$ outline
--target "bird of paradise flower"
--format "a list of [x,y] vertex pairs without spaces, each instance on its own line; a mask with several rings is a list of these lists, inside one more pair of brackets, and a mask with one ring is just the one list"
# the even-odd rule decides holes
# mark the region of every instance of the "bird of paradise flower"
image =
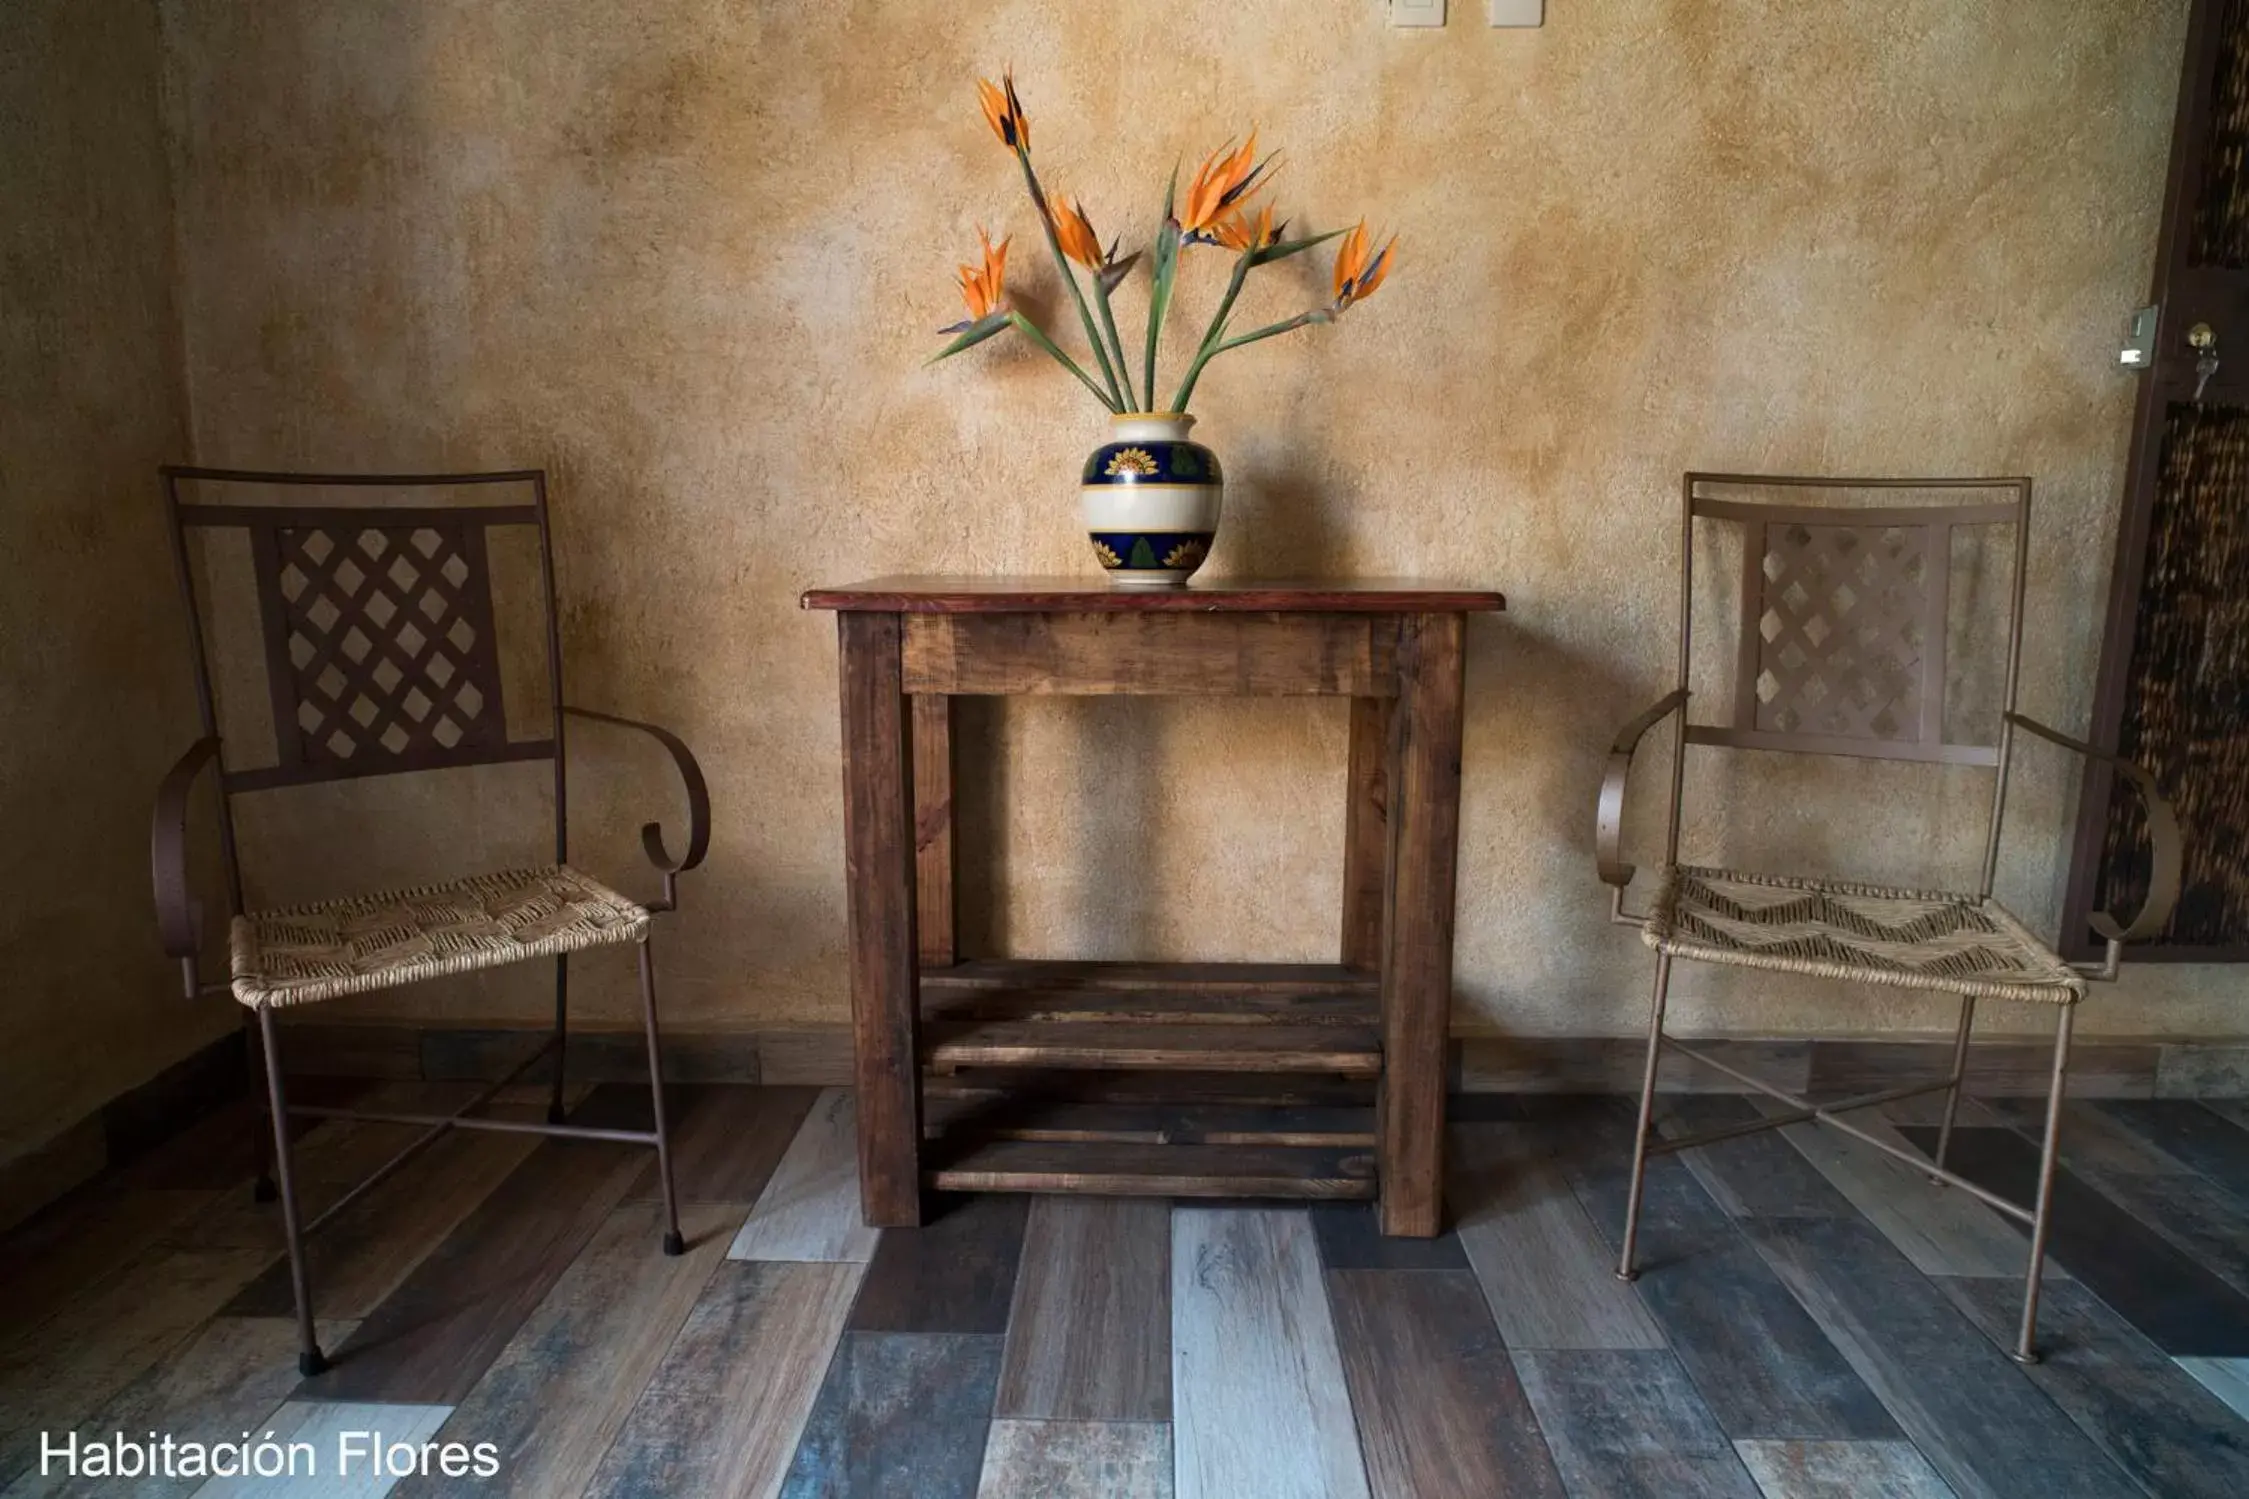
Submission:
[[[1396,264],[1395,235],[1376,246],[1363,218],[1354,228],[1288,238],[1286,220],[1277,224],[1270,200],[1252,209],[1251,200],[1269,186],[1275,172],[1273,157],[1258,158],[1255,130],[1237,148],[1231,141],[1205,158],[1179,200],[1177,169],[1173,171],[1150,250],[1120,257],[1117,238],[1105,249],[1081,200],[1047,193],[1031,162],[1030,126],[1009,73],[1000,83],[978,80],[979,100],[986,122],[1019,163],[1045,241],[1079,318],[1095,368],[1091,371],[1027,316],[1005,302],[1006,238],[996,248],[981,227],[979,262],[959,267],[960,289],[970,317],[939,331],[955,335],[930,361],[945,359],[1012,328],[1044,350],[1113,413],[1152,411],[1184,412],[1206,367],[1221,354],[1304,327],[1327,324],[1374,293]],[[1155,407],[1159,346],[1184,250],[1207,245],[1233,251],[1236,259],[1227,287],[1166,408]],[[1289,318],[1238,334],[1230,332],[1233,309],[1250,272],[1339,238],[1330,301]],[[1151,262],[1150,300],[1138,385],[1116,322],[1111,298],[1145,253]],[[1090,304],[1074,266],[1084,269],[1093,294]]]

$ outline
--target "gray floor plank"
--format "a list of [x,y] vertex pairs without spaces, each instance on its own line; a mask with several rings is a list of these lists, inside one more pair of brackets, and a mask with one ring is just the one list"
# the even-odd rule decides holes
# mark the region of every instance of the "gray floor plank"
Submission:
[[400,1490],[401,1499],[440,1495],[575,1495],[583,1492],[715,1270],[743,1208],[684,1203],[680,1221],[689,1252],[676,1258],[660,1253],[663,1216],[657,1202],[626,1202],[614,1210],[458,1407],[441,1433],[442,1439],[493,1443],[501,1455],[500,1473],[489,1479],[435,1477],[410,1479]]
[[1750,1226],[1759,1247],[1962,1499],[2021,1494],[2051,1498],[2134,1495],[2138,1489],[2011,1361],[1870,1225],[1846,1220],[1764,1220]]
[[866,1262],[872,1257],[880,1231],[866,1226],[861,1215],[856,1159],[856,1115],[850,1092],[828,1088],[808,1112],[728,1252],[735,1260]]
[[[1899,1436],[1898,1427],[1852,1367],[1743,1234],[1743,1224],[1802,1220],[1730,1219],[1677,1156],[1650,1160],[1642,1211],[1637,1289],[1729,1439],[1881,1439]],[[1572,1166],[1573,1182],[1604,1237],[1619,1242],[1627,1195],[1631,1113],[1621,1100],[1587,1111],[1584,1144]]]
[[1353,1270],[1423,1270],[1460,1271],[1470,1268],[1455,1230],[1425,1239],[1383,1236],[1373,1203],[1321,1203],[1307,1207],[1324,1267],[1330,1271]]
[[1516,1352],[1512,1358],[1571,1499],[1757,1499],[1755,1484],[1675,1356],[1665,1350],[1552,1350]]
[[1562,1484],[1473,1274],[1465,1270],[1330,1270],[1327,1284],[1369,1484],[1375,1499],[1413,1499],[1425,1495],[1473,1495],[1485,1499],[1562,1499]]
[[604,1458],[586,1494],[651,1499],[680,1495],[770,1498],[788,1468],[864,1271],[857,1263],[727,1263],[719,1264]]
[[2173,1359],[2176,1364],[2224,1403],[2245,1421],[2249,1423],[2249,1358],[2182,1357]]
[[837,1348],[780,1493],[784,1499],[973,1499],[980,1482],[1003,1341],[996,1335],[847,1332]]
[[1613,1276],[1614,1253],[1591,1221],[1550,1148],[1531,1125],[1479,1124],[1456,1127],[1451,1133],[1449,1201],[1458,1217],[1457,1234],[1483,1289],[1492,1314],[1510,1349],[1653,1349],[1665,1347],[1663,1337],[1633,1288]]
[[[2234,1499],[2249,1492],[2249,1430],[2233,1411],[2080,1284],[2049,1287],[2041,1306],[2039,1346],[2045,1358],[2027,1371],[2031,1380],[2119,1465],[2154,1493],[2186,1499]],[[2020,1308],[2020,1289],[2014,1282],[1952,1279],[1943,1288],[1995,1341],[2011,1345]]]
[[[1773,1130],[1683,1151],[1680,1157],[1714,1200],[1733,1217],[1842,1217],[1854,1213],[1850,1201]],[[1658,1112],[1658,1131],[1665,1139],[1674,1141],[1766,1117],[1757,1105],[1739,1096],[1702,1095],[1663,1100]]]
[[2101,1102],[2097,1107],[2151,1144],[2209,1178],[2216,1186],[2249,1201],[2249,1129],[2201,1102],[2185,1100],[2118,1100]]
[[1176,1490],[1181,1499],[1367,1499],[1368,1491],[1312,1229],[1301,1209],[1175,1208],[1171,1295]]
[[991,1425],[976,1499],[1173,1499],[1171,1436],[1168,1423],[995,1419]]
[[1162,1200],[1042,1196],[1032,1200],[1007,1334],[996,1412],[1001,1416],[1076,1421],[1162,1421],[1171,1418],[1170,1205]]
[[[1925,1275],[2019,1276],[2028,1257],[2025,1242],[1996,1212],[1961,1191],[1937,1185],[1922,1171],[1835,1130],[1807,1123],[1787,1126],[1782,1137],[1814,1166]],[[1884,1119],[1868,1111],[1853,1115],[1853,1123],[1895,1146],[1912,1150],[1911,1143]],[[2047,1277],[2064,1280],[2068,1273],[2048,1256]]]
[[1953,1492],[1911,1442],[1784,1442],[1750,1441],[1735,1445],[1765,1499],[1908,1499],[1955,1499]]

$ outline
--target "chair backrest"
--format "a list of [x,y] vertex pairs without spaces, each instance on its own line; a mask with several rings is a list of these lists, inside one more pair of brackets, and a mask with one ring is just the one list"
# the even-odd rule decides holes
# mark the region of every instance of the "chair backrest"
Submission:
[[[556,858],[568,856],[561,778],[561,660],[543,470],[439,475],[335,475],[166,466],[161,470],[177,570],[186,609],[203,733],[220,732],[209,650],[188,541],[191,532],[230,530],[246,533],[276,758],[270,765],[243,766],[221,749],[220,784],[228,800],[238,793],[368,776],[519,761],[553,760],[556,768]],[[544,738],[510,739],[506,726],[488,532],[495,527],[533,527],[538,545],[551,730]],[[238,503],[243,486],[325,489],[459,490],[464,500],[439,506]],[[237,911],[241,902],[231,810],[221,821],[229,881]]]
[[[1694,563],[1697,526],[1734,525],[1741,535],[1738,637],[1732,644],[1735,683],[1721,722],[1680,714],[1682,744],[1997,767],[2000,773],[1985,858],[1987,894],[2010,734],[2004,717],[2016,707],[2031,490],[2029,478],[1882,479],[1692,473],[1684,477],[1678,686],[1686,688],[1694,657]],[[1989,742],[1948,738],[1947,693],[1955,531],[1996,526],[2014,527],[2000,706]],[[1913,492],[1973,495],[1959,503],[1784,503],[1729,497],[1729,492],[1777,490],[1852,494]],[[1668,856],[1676,859],[1679,810],[1675,785]]]

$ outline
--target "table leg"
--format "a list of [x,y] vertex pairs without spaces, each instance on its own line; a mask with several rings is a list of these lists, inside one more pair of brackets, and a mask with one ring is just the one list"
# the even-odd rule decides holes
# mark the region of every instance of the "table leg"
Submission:
[[946,967],[957,961],[957,931],[954,894],[955,858],[953,807],[954,768],[951,738],[951,698],[943,695],[917,695],[912,698],[912,752],[917,874],[916,900],[920,962],[929,967]]
[[894,613],[839,612],[849,948],[862,1209],[869,1226],[915,1226],[921,1222],[918,985],[912,743],[902,680],[900,617]]
[[1371,971],[1381,967],[1384,894],[1388,853],[1388,762],[1393,700],[1386,698],[1355,698],[1351,700],[1340,961],[1346,966]]
[[1430,1237],[1441,1231],[1446,1057],[1451,985],[1461,746],[1465,621],[1461,615],[1421,615],[1403,621],[1399,646],[1400,695],[1392,722],[1390,766],[1390,835],[1382,968],[1383,1075],[1377,1104],[1381,1231],[1392,1236]]

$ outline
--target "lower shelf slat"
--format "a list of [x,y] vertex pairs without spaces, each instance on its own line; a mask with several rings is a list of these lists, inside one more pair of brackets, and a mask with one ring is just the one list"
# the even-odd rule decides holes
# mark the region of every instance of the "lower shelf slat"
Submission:
[[1282,1106],[1230,1103],[1206,1104],[1092,1102],[1011,1095],[963,1096],[925,1096],[924,1131],[926,1138],[1174,1145],[1188,1144],[1350,1148],[1372,1151],[1376,1141],[1372,1106]]
[[943,1141],[931,1147],[930,1158],[938,1164],[924,1173],[927,1185],[938,1190],[1067,1193],[1128,1196],[1215,1197],[1264,1197],[1325,1200],[1367,1200],[1377,1195],[1373,1154],[1357,1148],[1037,1141],[990,1139],[967,1145]]

